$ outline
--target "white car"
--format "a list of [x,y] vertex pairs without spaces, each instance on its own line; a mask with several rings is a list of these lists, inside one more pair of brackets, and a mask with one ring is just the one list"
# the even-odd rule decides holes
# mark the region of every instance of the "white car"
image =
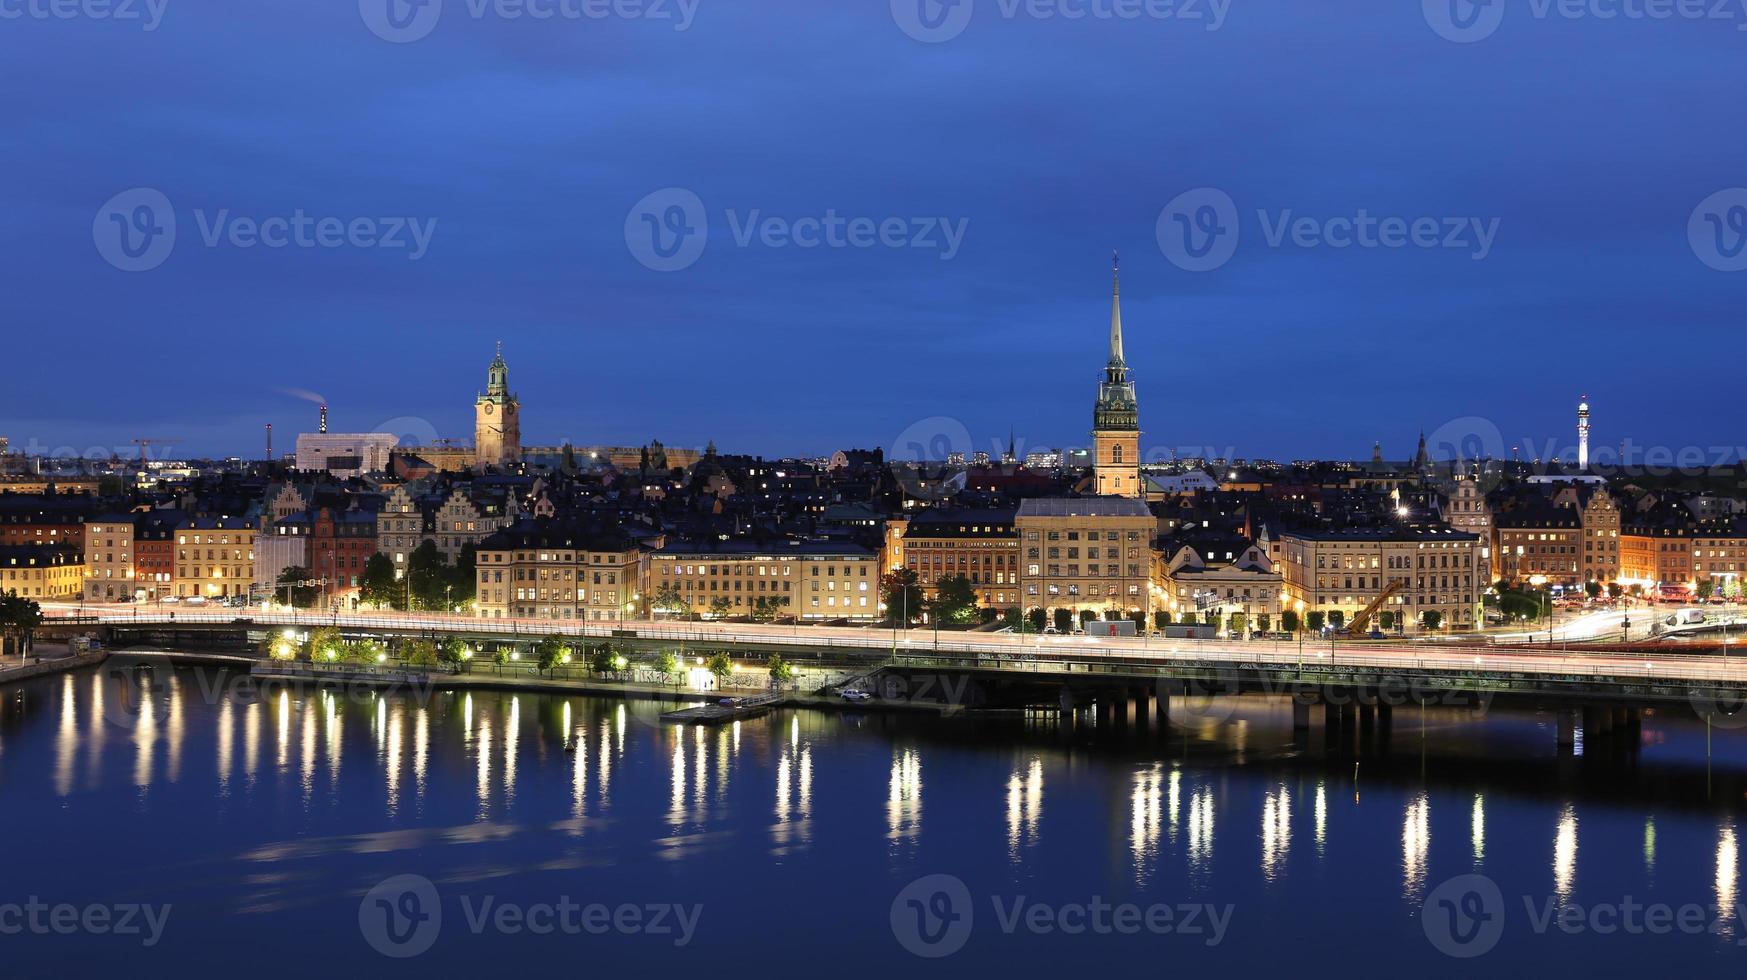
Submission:
[[872,694],[866,691],[854,690],[845,690],[840,693],[843,700],[851,702],[864,702],[872,699]]

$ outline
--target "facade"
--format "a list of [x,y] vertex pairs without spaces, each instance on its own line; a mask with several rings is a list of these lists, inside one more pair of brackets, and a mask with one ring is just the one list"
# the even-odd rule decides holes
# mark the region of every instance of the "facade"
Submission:
[[1480,544],[1475,553],[1475,571],[1479,580],[1489,585],[1498,579],[1498,573],[1494,567],[1493,526],[1493,515],[1482,486],[1475,474],[1457,472],[1448,497],[1446,519],[1448,524],[1457,530],[1476,535]]
[[1581,512],[1569,507],[1538,506],[1502,512],[1495,516],[1495,573],[1497,579],[1511,583],[1576,587],[1583,583],[1583,549],[1584,535]]
[[0,591],[35,600],[79,598],[84,587],[85,567],[79,551],[65,545],[0,545]]
[[1697,526],[1692,541],[1692,559],[1693,577],[1698,583],[1710,582],[1717,594],[1737,596],[1742,592],[1743,576],[1747,574],[1747,524],[1737,520],[1732,520]]
[[506,467],[519,462],[521,458],[520,402],[508,389],[507,366],[502,356],[500,343],[497,355],[489,369],[487,391],[476,399],[475,465],[481,469]]
[[342,479],[372,473],[382,473],[388,470],[391,456],[398,443],[398,436],[385,433],[314,433],[299,434],[296,447],[295,468],[307,472],[323,472]]
[[175,541],[180,515],[175,513],[153,512],[136,517],[133,536],[135,568],[134,577],[137,599],[141,601],[154,601],[174,595]]
[[311,566],[311,523],[305,511],[282,516],[265,525],[257,536],[255,544],[254,575],[255,584],[264,592],[276,592],[283,573],[290,568],[300,568],[308,571]]
[[1205,622],[1211,612],[1216,625],[1232,624],[1232,615],[1242,615],[1242,629],[1279,629],[1285,581],[1264,547],[1249,539],[1213,539],[1188,542],[1171,541],[1155,552],[1157,567],[1153,578],[1157,584],[1154,609],[1170,613],[1174,622]]
[[309,567],[313,578],[325,581],[321,593],[323,606],[354,602],[365,564],[376,549],[376,515],[365,511],[352,510],[336,512],[330,508],[321,508],[309,520]]
[[1583,542],[1582,573],[1585,582],[1597,582],[1604,586],[1619,581],[1622,571],[1620,547],[1621,513],[1616,503],[1606,490],[1597,488],[1591,494],[1581,513]]
[[1144,494],[1139,467],[1139,437],[1137,396],[1124,358],[1120,301],[1119,270],[1113,274],[1113,300],[1109,339],[1110,353],[1094,410],[1093,451],[1094,490],[1098,495],[1139,498]]
[[1695,585],[1698,577],[1695,553],[1705,550],[1697,547],[1695,532],[1685,525],[1659,525],[1655,526],[1631,526],[1623,529],[1621,537],[1621,581],[1627,585],[1651,589],[1662,585],[1688,587]]
[[1282,532],[1282,571],[1287,602],[1301,617],[1320,610],[1332,625],[1332,614],[1337,610],[1348,623],[1388,589],[1392,581],[1402,585],[1377,611],[1391,613],[1397,629],[1410,633],[1423,629],[1427,612],[1436,612],[1444,629],[1467,630],[1482,622],[1483,593],[1488,584],[1476,574],[1475,550],[1481,546],[1478,538],[1470,533],[1439,527],[1386,527]]
[[839,541],[784,541],[780,542],[726,541],[703,547],[687,543],[665,547],[650,556],[648,587],[651,597],[676,592],[685,611],[698,616],[710,615],[715,608],[725,608],[727,617],[750,616],[757,610],[757,599],[787,600],[775,615],[810,620],[843,619],[867,623],[881,618],[879,556],[852,543]]
[[95,518],[86,528],[85,569],[86,573],[85,598],[93,602],[130,601],[135,595],[134,521],[131,515],[105,515]]
[[617,529],[595,530],[529,521],[490,536],[481,544],[477,556],[477,584],[476,613],[480,618],[564,621],[616,622],[640,618],[644,596],[641,588],[643,549],[636,541]]
[[421,488],[422,484],[409,484],[394,488],[377,518],[377,551],[389,557],[393,563],[397,582],[404,577],[410,556],[424,539],[434,534],[434,517],[424,511],[415,492]]
[[1051,619],[1058,608],[1075,613],[1088,609],[1115,618],[1149,610],[1152,562],[1151,541],[1157,520],[1139,498],[1097,497],[1093,498],[1039,498],[1022,501],[1015,520],[1020,552],[1020,588],[1024,609],[1042,608]]
[[254,578],[254,547],[257,531],[253,525],[240,518],[186,518],[176,529],[173,588],[177,597],[223,598],[249,595]]
[[997,609],[1020,607],[1019,579],[1019,543],[1015,528],[1015,511],[1010,509],[945,509],[920,511],[904,523],[895,565],[915,571],[926,596],[933,598],[940,578],[963,575],[970,581],[980,606]]

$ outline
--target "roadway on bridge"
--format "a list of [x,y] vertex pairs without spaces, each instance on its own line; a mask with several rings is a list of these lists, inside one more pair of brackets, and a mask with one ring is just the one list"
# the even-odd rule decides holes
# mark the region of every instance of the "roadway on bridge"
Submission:
[[997,658],[1002,661],[1096,661],[1103,658],[1205,664],[1217,667],[1302,666],[1312,669],[1408,670],[1526,674],[1562,678],[1625,678],[1672,683],[1696,681],[1747,683],[1747,659],[1675,652],[1641,653],[1494,646],[1432,640],[1405,643],[1306,641],[1198,641],[1149,637],[1131,638],[847,627],[670,621],[628,621],[613,623],[485,619],[437,614],[385,612],[315,615],[306,612],[211,608],[162,612],[153,607],[47,604],[44,618],[85,617],[116,626],[232,625],[243,619],[257,627],[308,629],[325,626],[358,631],[441,632],[531,640],[550,635],[611,640],[616,631],[633,631],[639,639],[680,643],[831,648],[864,652]]

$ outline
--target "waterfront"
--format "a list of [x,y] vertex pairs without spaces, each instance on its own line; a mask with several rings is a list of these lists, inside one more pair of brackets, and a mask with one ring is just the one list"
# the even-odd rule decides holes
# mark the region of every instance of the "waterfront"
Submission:
[[[1398,710],[1391,731],[1357,735],[1353,752],[1293,735],[1286,705],[1258,698],[1191,727],[1139,738],[1064,730],[1054,718],[932,719],[787,710],[719,729],[662,726],[656,704],[548,694],[262,690],[207,668],[133,670],[119,658],[103,668],[0,687],[0,807],[10,844],[0,910],[10,903],[169,907],[153,946],[134,936],[27,930],[3,937],[14,975],[42,975],[71,961],[156,977],[198,966],[280,977],[329,970],[456,975],[515,966],[868,975],[992,968],[1034,972],[1082,963],[1261,970],[1302,959],[1414,964],[1430,976],[1455,976],[1475,968],[1432,941],[1419,916],[1427,895],[1455,876],[1482,874],[1499,887],[1502,933],[1481,963],[1521,969],[1730,968],[1742,957],[1737,838],[1747,733],[1718,730],[1709,769],[1704,726],[1682,711],[1651,713],[1638,754],[1582,746],[1576,759],[1556,758],[1551,714]],[[431,881],[443,919],[434,932],[409,913],[405,933],[371,924],[377,885],[409,874]],[[1705,910],[1692,934],[1632,934],[1633,905]],[[1565,930],[1536,918],[1559,907],[1584,910]],[[970,916],[940,886],[939,874],[964,883]],[[543,923],[578,924],[575,934],[535,932]],[[425,912],[393,894],[383,911]]]

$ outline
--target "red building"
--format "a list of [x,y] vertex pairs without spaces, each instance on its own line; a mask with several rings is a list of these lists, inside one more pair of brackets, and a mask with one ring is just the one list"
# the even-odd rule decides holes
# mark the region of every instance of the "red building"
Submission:
[[314,578],[327,580],[322,605],[329,606],[341,602],[355,604],[358,585],[368,559],[376,552],[377,522],[375,513],[359,511],[336,512],[330,508],[320,508],[311,525],[309,545],[310,570]]

